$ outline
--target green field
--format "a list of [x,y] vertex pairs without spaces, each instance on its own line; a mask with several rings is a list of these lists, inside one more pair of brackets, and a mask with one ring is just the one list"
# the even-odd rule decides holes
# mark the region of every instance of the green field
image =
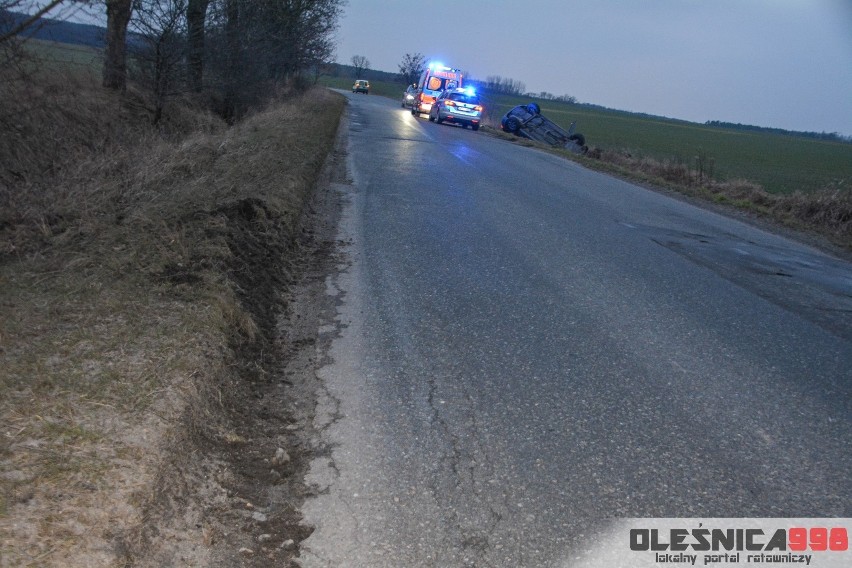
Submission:
[[[824,141],[779,134],[741,131],[684,122],[633,115],[541,100],[542,113],[556,122],[567,126],[573,120],[577,120],[577,131],[585,134],[588,145],[611,149],[623,149],[635,155],[647,156],[658,159],[673,159],[694,165],[696,155],[703,152],[714,161],[715,177],[721,180],[742,179],[758,183],[772,193],[789,193],[797,190],[810,191],[839,186],[852,190],[852,144]],[[497,101],[498,116],[525,100]]]
[[48,68],[63,69],[95,70],[99,72],[103,63],[103,51],[92,47],[60,43],[36,39],[28,39],[25,44],[27,51],[33,55]]
[[[694,166],[699,153],[712,160],[714,177],[720,180],[744,179],[759,184],[772,193],[810,192],[827,188],[852,190],[852,144],[847,144],[772,133],[741,131],[572,104],[534,99],[541,107],[544,115],[567,128],[572,121],[577,121],[577,131],[583,133],[589,146],[628,152],[634,156],[645,156],[659,160],[673,160]],[[486,101],[490,116],[495,124],[512,106],[528,103],[532,99],[500,95]],[[372,93],[400,100],[404,86],[398,83],[371,81]],[[320,81],[327,86],[347,89],[351,87],[352,79],[324,78]]]

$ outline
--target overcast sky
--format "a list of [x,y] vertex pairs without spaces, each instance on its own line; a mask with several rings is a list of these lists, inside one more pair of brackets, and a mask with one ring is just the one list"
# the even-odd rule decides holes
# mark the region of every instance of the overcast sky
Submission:
[[348,0],[338,34],[337,61],[348,64],[354,54],[367,56],[373,69],[396,72],[404,54],[419,52],[430,58],[464,70],[477,79],[496,74],[524,82],[528,91],[571,95],[583,102],[695,121],[718,120],[797,130],[836,132],[852,136],[852,0]]

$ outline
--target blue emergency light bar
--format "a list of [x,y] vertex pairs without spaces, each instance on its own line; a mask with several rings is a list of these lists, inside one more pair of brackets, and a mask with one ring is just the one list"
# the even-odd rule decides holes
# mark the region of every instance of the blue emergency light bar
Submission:
[[445,71],[449,71],[456,72],[460,70],[458,69],[451,68],[446,66],[441,63],[434,62],[430,62],[428,66],[430,70]]

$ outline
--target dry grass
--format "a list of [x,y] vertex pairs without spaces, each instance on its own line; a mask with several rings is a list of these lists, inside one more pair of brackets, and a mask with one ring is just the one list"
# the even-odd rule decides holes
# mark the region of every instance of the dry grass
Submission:
[[673,160],[662,160],[632,155],[628,152],[592,148],[581,161],[591,166],[665,186],[686,194],[743,209],[794,228],[812,231],[847,249],[852,250],[852,190],[833,187],[807,193],[798,191],[790,194],[771,194],[758,184],[745,180],[734,180],[720,181],[713,177],[712,162],[699,164]]
[[151,115],[142,96],[132,91],[126,97],[117,97],[99,88],[99,79],[89,70],[55,70],[28,76],[5,68],[0,85],[0,129],[5,133],[0,139],[0,228],[6,232],[0,255],[23,254],[42,245],[54,244],[57,234],[74,239],[80,232],[87,233],[105,217],[116,218],[128,207],[127,168],[138,158],[129,153],[197,132],[219,132],[225,127],[211,115],[183,105],[175,105],[162,129],[155,131],[150,126]]
[[0,414],[0,565],[105,566],[117,564],[150,512],[152,488],[168,458],[167,446],[180,451],[195,429],[224,429],[216,415],[230,374],[236,337],[249,341],[265,329],[245,288],[244,274],[258,269],[268,242],[286,243],[333,138],[343,101],[322,91],[303,97],[292,96],[231,128],[192,106],[174,104],[163,128],[154,131],[144,99],[132,93],[122,98],[101,91],[94,77],[79,73],[0,81],[0,128],[11,135],[0,138]]

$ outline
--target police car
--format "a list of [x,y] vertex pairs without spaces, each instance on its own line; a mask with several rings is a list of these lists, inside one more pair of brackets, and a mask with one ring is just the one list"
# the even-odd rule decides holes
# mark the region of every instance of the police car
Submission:
[[473,88],[458,88],[442,92],[431,107],[428,120],[440,124],[444,122],[459,124],[463,127],[469,126],[474,130],[478,130],[482,119],[484,108],[480,99]]

